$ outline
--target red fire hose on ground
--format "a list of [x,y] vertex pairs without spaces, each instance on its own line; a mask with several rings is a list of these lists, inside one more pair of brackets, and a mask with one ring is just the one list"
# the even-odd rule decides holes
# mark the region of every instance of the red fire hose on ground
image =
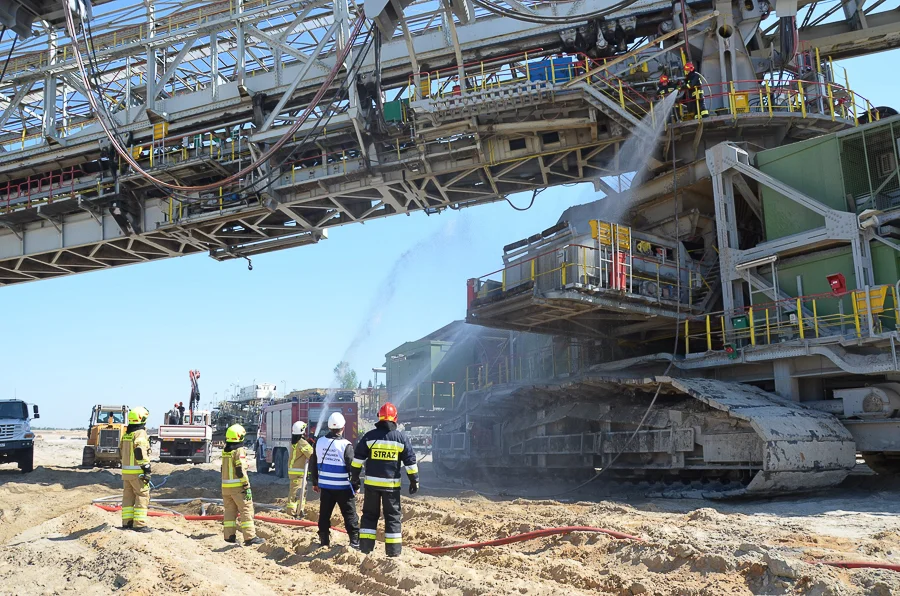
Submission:
[[[575,532],[600,533],[619,539],[645,542],[642,538],[611,530],[587,526],[567,526],[537,530],[513,535],[493,540],[445,546],[425,547],[411,547],[424,554],[437,555],[464,549],[503,545],[527,541],[554,535],[561,535]],[[852,562],[808,560],[807,563],[850,569],[884,569],[900,572],[900,565],[880,562],[856,561]],[[296,527],[317,527],[318,523],[305,520],[279,518],[255,514],[254,519],[265,522]],[[148,515],[154,517],[180,517],[189,521],[223,521],[223,515],[184,515],[162,511],[149,511]],[[107,505],[99,502],[93,504],[107,512],[120,511],[120,506]],[[336,531],[346,533],[343,528],[331,528]]]
[[[503,545],[527,541],[549,536],[578,532],[599,533],[608,535],[614,538],[643,542],[643,539],[616,531],[586,526],[570,526],[564,527],[549,528],[517,534],[502,538],[488,541],[446,546],[426,547],[411,547],[425,554],[437,555],[463,549]],[[189,521],[223,521],[223,515],[178,515],[174,513],[161,511],[149,511],[147,516],[158,517],[180,517]],[[255,520],[289,526],[310,527],[318,527],[317,523],[312,521],[280,518],[260,515],[254,515]],[[122,507],[98,503],[93,504],[107,512],[120,511]],[[344,529],[338,528],[331,528],[336,531],[346,533]]]
[[805,562],[812,564],[817,564],[830,566],[849,569],[885,569],[900,572],[900,565],[887,563],[875,562],[868,562],[864,561],[858,562],[830,561],[821,561],[811,560]]

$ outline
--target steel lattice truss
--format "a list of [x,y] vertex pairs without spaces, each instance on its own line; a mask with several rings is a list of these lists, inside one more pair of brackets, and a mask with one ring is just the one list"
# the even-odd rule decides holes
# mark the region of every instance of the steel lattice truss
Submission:
[[[146,169],[163,180],[184,185],[208,184],[227,177],[258,158],[294,122],[334,66],[336,52],[346,42],[356,44],[336,83],[277,157],[236,182],[205,193],[165,192],[125,165],[112,150],[87,100],[88,92],[73,57],[73,46],[56,13],[35,27],[36,35],[17,43],[0,86],[0,286],[203,251],[218,259],[241,257],[318,241],[329,227],[414,211],[438,212],[495,201],[513,193],[590,180],[600,189],[613,192],[603,178],[623,174],[617,151],[638,118],[622,109],[600,83],[491,86],[524,75],[529,60],[559,50],[560,32],[569,25],[524,23],[475,9],[473,22],[462,24],[439,1],[417,2],[408,7],[395,32],[380,48],[378,77],[370,21],[354,40],[347,37],[360,9],[354,2],[231,0],[223,2],[113,2],[95,6],[88,35],[81,36],[93,88],[117,134]],[[854,4],[841,21],[832,6],[813,3],[800,9],[801,37],[831,47],[834,59],[896,46],[893,10],[876,14]],[[578,14],[604,6],[603,0],[556,4],[510,1],[506,5],[540,14]],[[458,82],[476,80],[477,95],[465,89],[458,101],[449,93],[416,103],[423,85],[446,85],[454,76]],[[798,122],[792,114],[790,124],[801,138],[847,125],[824,117]],[[380,116],[383,104],[410,98],[401,119],[387,123]],[[671,10],[671,3],[642,0],[632,9],[642,16]],[[703,2],[690,2],[696,15],[713,7]],[[0,57],[10,53],[11,39],[0,45]],[[501,74],[484,74],[485,65]],[[648,35],[642,30],[633,45]]]

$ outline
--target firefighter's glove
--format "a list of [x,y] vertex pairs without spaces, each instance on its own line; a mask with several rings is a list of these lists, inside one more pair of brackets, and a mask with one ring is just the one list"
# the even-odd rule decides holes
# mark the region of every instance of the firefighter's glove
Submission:
[[351,486],[355,492],[359,492],[361,487],[360,477],[359,473],[351,473]]
[[246,487],[244,493],[244,500],[248,502],[253,500],[252,499],[252,492],[250,488],[251,487]]
[[410,479],[409,494],[413,495],[417,493],[419,489],[419,485],[418,481],[414,479]]
[[151,468],[150,464],[143,464],[141,467],[142,471],[144,475],[149,476],[151,473]]

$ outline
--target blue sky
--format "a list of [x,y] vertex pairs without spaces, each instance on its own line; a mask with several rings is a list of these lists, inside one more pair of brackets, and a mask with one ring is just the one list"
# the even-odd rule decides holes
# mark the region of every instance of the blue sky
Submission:
[[[465,281],[499,268],[502,246],[553,225],[564,208],[598,198],[589,185],[547,189],[527,212],[516,212],[505,202],[430,217],[420,213],[329,230],[330,238],[314,245],[255,257],[251,273],[243,260],[220,264],[204,256],[188,257],[0,289],[0,304],[6,314],[2,331],[4,357],[0,363],[0,398],[18,396],[41,406],[43,426],[84,426],[92,403],[124,403],[149,407],[154,425],[174,401],[186,401],[189,393],[188,369],[198,368],[204,403],[223,396],[231,385],[266,381],[296,389],[329,385],[334,365],[345,356],[365,382],[372,377],[371,368],[383,364],[383,355],[403,342],[416,339],[465,314]],[[846,61],[852,87],[878,105],[899,107],[900,83],[876,66],[898,56],[895,52]],[[531,194],[511,198],[518,206],[526,206]]]
[[[465,314],[466,280],[498,269],[502,245],[553,225],[564,208],[594,198],[592,187],[585,185],[545,191],[528,212],[516,212],[505,202],[430,217],[420,213],[328,230],[330,238],[315,245],[254,257],[252,272],[243,260],[219,263],[205,256],[193,256],[0,289],[0,301],[7,313],[3,334],[6,355],[0,365],[0,398],[18,396],[40,405],[42,426],[83,426],[95,402],[148,406],[155,423],[175,401],[187,401],[189,389],[188,369],[199,368],[203,402],[226,393],[232,383],[273,382],[293,389],[330,385],[334,365],[343,358],[352,342],[358,345],[346,356],[365,382],[372,377],[371,368],[382,365],[385,353],[407,340],[416,339]],[[512,198],[517,205],[527,205],[530,195]]]

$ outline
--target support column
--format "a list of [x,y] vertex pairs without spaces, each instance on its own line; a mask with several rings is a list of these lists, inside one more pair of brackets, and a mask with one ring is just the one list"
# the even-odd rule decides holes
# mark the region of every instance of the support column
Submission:
[[773,372],[775,384],[775,393],[784,398],[797,402],[801,401],[799,384],[799,380],[793,376],[795,369],[792,359],[778,359],[773,362]]
[[219,82],[218,45],[218,32],[214,31],[210,33],[210,51],[211,79],[210,83],[211,89],[211,98],[213,102],[218,101]]
[[[158,56],[157,51],[154,47],[148,46],[147,53],[146,76],[145,84],[146,94],[146,99],[145,106],[147,110],[155,110],[157,92],[156,87],[157,71],[158,63],[157,65]],[[147,13],[147,21],[146,26],[148,29],[147,38],[151,40],[155,37],[155,30],[156,26],[155,15],[155,7],[152,0],[144,0]]]
[[[50,73],[45,78],[44,85],[43,137],[47,139],[55,138],[57,136],[56,131],[57,83],[56,74]],[[47,30],[48,34],[49,65],[54,65],[57,63],[58,37],[57,31],[50,24],[45,22],[44,24]],[[101,96],[100,101],[105,101]]]
[[236,60],[235,71],[236,69],[236,79],[239,86],[244,86],[244,82],[246,71],[245,46],[245,35],[243,23],[240,21],[240,17],[243,12],[243,0],[236,0],[237,6],[237,22],[235,31],[237,39]]

